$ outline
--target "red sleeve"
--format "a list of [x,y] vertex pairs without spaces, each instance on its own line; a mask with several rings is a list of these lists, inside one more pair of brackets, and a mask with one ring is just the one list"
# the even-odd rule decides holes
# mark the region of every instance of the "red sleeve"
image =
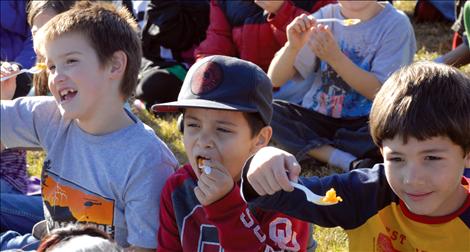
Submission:
[[180,243],[179,234],[174,213],[174,209],[172,204],[171,195],[172,191],[171,184],[171,177],[166,183],[162,191],[160,202],[160,213],[159,211],[160,225],[157,237],[158,244],[157,245],[157,251],[183,251]]
[[308,223],[300,221],[282,214],[273,212],[264,212],[261,210],[255,214],[250,211],[247,205],[240,196],[240,190],[238,186],[235,186],[230,193],[220,200],[208,206],[204,207],[208,220],[216,226],[218,231],[220,244],[226,252],[239,251],[265,251],[266,247],[272,249],[267,251],[287,250],[298,251],[305,251],[309,240],[309,232]]
[[194,53],[196,60],[208,56],[213,55],[217,55],[236,56],[237,54],[236,47],[233,41],[232,36],[232,28],[225,16],[224,12],[220,8],[215,1],[216,0],[211,0],[210,7],[210,23],[208,29],[206,33],[206,39],[199,44]]

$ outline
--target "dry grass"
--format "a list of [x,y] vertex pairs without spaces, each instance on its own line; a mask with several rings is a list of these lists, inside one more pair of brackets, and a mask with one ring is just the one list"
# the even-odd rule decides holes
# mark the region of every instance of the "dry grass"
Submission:
[[[395,1],[394,4],[398,9],[402,10],[410,16],[416,34],[418,52],[415,56],[415,60],[431,60],[443,54],[451,49],[451,44],[453,32],[450,29],[451,24],[446,22],[422,23],[417,23],[411,18],[416,1]],[[176,125],[176,117],[172,116],[168,116],[160,118],[156,118],[146,111],[133,110],[142,120],[145,123],[153,128],[161,139],[168,144],[177,157],[180,163],[185,163],[187,159],[184,152],[184,148],[181,139],[181,135],[178,131]],[[319,245],[316,251],[348,251],[348,241],[346,233],[340,228],[326,228],[316,227],[314,237],[317,241]],[[43,152],[29,152],[28,157],[29,173],[38,176],[40,173],[44,156]],[[307,176],[324,176],[340,171],[327,167],[320,167],[310,164],[305,164],[303,174]],[[460,68],[465,72],[470,73],[470,65]]]

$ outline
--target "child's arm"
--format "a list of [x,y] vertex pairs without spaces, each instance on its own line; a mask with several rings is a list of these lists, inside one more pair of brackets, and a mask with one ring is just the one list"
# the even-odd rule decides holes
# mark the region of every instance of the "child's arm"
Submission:
[[279,87],[281,86],[295,75],[296,71],[294,67],[294,63],[297,55],[308,39],[316,22],[312,17],[302,14],[294,19],[287,27],[287,36],[288,40],[287,42],[274,57],[270,65],[267,73],[272,82],[274,87]]
[[324,195],[329,189],[334,188],[343,201],[337,204],[329,206],[320,206],[308,201],[304,193],[296,188],[293,192],[285,185],[280,185],[287,177],[286,172],[296,179],[298,172],[298,168],[290,168],[287,164],[292,163],[288,153],[273,147],[260,149],[255,156],[246,163],[242,176],[241,190],[242,196],[248,203],[260,208],[274,210],[321,226],[330,227],[340,226],[346,229],[354,228],[361,225],[383,207],[382,204],[389,204],[394,194],[389,187],[384,174],[383,167],[377,165],[372,169],[360,169],[347,173],[328,176],[320,178],[316,177],[299,178],[299,182],[318,195]]
[[[265,251],[266,247],[276,250],[287,248],[297,248],[301,246],[305,247],[308,240],[307,223],[293,219],[279,213],[264,215],[262,219],[260,213],[253,214],[241,197],[239,187],[235,184],[231,175],[222,166],[219,162],[206,160],[204,164],[213,168],[209,174],[203,174],[199,177],[198,186],[194,191],[197,198],[202,205],[209,221],[214,224],[217,228],[220,245],[224,248],[224,251]],[[282,226],[286,225],[287,232],[291,234],[290,236],[280,240],[277,232],[270,232],[270,227],[277,225]],[[276,230],[280,228],[276,226]]]
[[308,42],[309,46],[316,56],[328,63],[345,82],[359,93],[370,100],[373,100],[377,92],[380,88],[381,84],[379,80],[373,73],[363,70],[351,61],[340,49],[335,38],[327,26],[321,25],[313,30],[311,38]]
[[179,251],[183,251],[183,250],[176,221],[175,211],[172,202],[172,192],[170,184],[171,177],[165,184],[161,194],[159,215],[160,225],[158,230],[157,239],[158,242],[157,247],[157,252],[172,251],[174,252]]
[[204,207],[208,220],[216,226],[221,247],[227,252],[234,251],[280,251],[284,249],[291,251],[305,251],[309,239],[308,235],[308,223],[287,216],[278,212],[267,212],[257,209],[253,212],[243,200],[240,195],[239,187],[236,184],[233,189],[225,197],[214,203]]

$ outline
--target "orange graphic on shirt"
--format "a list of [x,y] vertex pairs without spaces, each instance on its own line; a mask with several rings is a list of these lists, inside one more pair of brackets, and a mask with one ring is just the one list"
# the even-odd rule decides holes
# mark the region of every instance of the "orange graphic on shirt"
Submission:
[[380,252],[399,252],[399,250],[397,250],[393,247],[392,242],[392,241],[388,236],[381,233],[380,233],[377,239],[377,251]]
[[114,211],[114,200],[108,199],[61,184],[54,180],[54,178],[46,175],[44,178],[42,188],[42,192],[45,203],[49,206],[53,219],[61,221],[88,222],[95,223],[101,225],[113,225]]

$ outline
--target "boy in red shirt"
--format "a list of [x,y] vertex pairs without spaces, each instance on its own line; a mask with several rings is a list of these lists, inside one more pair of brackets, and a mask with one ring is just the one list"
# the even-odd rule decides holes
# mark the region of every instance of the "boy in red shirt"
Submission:
[[184,143],[189,162],[168,179],[162,192],[160,207],[160,216],[161,226],[158,233],[158,251],[255,251],[277,251],[282,250],[305,251],[309,240],[308,224],[279,213],[250,207],[241,198],[239,190],[240,174],[245,161],[259,149],[267,145],[272,135],[272,130],[269,125],[272,117],[272,89],[271,82],[261,68],[250,62],[226,56],[211,56],[198,61],[189,71],[178,97],[178,101],[154,105],[152,109],[158,112],[182,111]]

